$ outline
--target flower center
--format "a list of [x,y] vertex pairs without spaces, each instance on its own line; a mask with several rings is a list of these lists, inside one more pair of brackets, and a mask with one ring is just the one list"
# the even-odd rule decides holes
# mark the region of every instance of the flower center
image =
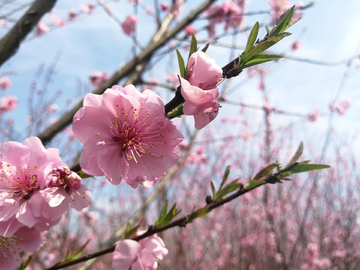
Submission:
[[25,200],[29,199],[32,193],[40,188],[37,179],[37,175],[33,175],[30,171],[37,167],[37,165],[33,167],[25,169],[20,165],[16,165],[12,166],[12,165],[5,162],[1,162],[3,169],[1,170],[0,181],[7,181],[6,188],[9,194],[12,190],[13,195],[15,195],[14,204],[22,199],[26,199]]
[[0,236],[0,250],[6,260],[9,259],[7,255],[7,253],[9,253],[13,256],[17,259],[15,260],[19,261],[19,258],[16,258],[17,257],[19,257],[14,254],[19,253],[20,249],[18,246],[18,243],[24,241],[23,239],[17,236],[6,237]]

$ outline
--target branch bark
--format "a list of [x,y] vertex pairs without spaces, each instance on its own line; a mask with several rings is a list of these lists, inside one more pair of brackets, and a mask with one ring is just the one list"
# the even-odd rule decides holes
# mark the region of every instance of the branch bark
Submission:
[[6,61],[13,55],[15,54],[19,47],[21,42],[23,41],[28,34],[36,25],[43,15],[51,10],[56,2],[56,0],[36,0],[27,11],[20,19],[4,37],[0,41],[0,66]]

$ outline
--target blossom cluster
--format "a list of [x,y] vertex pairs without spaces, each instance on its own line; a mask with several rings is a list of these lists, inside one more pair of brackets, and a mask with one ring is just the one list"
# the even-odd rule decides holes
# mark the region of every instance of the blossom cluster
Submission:
[[44,240],[44,235],[49,228],[59,222],[63,214],[67,212],[70,207],[80,210],[91,205],[92,199],[90,191],[81,182],[81,178],[69,169],[62,161],[56,148],[45,149],[38,137],[31,137],[21,142],[5,142],[0,148],[0,165],[1,169],[0,178],[0,248],[2,252],[0,259],[0,265],[6,269],[14,269],[20,264],[20,251],[34,251],[42,245]]

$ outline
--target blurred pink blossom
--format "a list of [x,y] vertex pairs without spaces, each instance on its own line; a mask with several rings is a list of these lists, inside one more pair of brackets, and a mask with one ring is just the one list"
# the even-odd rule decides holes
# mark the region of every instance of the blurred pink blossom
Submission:
[[128,15],[125,20],[121,25],[123,30],[126,35],[130,36],[134,33],[135,29],[135,25],[136,25],[138,21],[138,17],[135,15]]
[[184,30],[187,35],[196,34],[196,30],[193,26],[189,25],[187,25],[184,29]]
[[53,113],[58,111],[59,110],[59,106],[56,104],[50,104],[47,109],[49,111],[47,112]]
[[184,138],[171,121],[165,117],[164,105],[159,96],[150,90],[145,90],[141,95],[132,84],[125,87],[114,86],[101,95],[87,94],[84,99],[84,105],[75,115],[73,121],[73,130],[76,137],[84,144],[82,154],[80,158],[80,166],[85,173],[98,176],[105,175],[112,184],[117,185],[123,180],[135,189],[139,184],[148,187],[152,187],[168,168],[175,164],[178,160],[180,152],[177,146]]
[[89,80],[90,78],[90,84],[96,87],[98,87],[105,81],[109,78],[109,76],[106,72],[96,71],[91,74]]
[[150,80],[151,83],[155,83],[153,84],[147,84],[142,86],[142,88],[141,92],[143,92],[147,89],[152,90],[155,88],[156,88],[156,83],[158,83],[158,81],[155,77],[151,77]]
[[0,27],[6,28],[9,27],[8,23],[4,20],[2,19],[0,19]]
[[164,256],[168,255],[168,252],[162,239],[155,234],[137,242],[137,241],[127,239],[119,242],[116,246],[115,250],[113,254],[113,270],[127,270],[131,269],[136,270],[156,270],[158,266],[157,260],[163,260]]
[[70,10],[68,14],[69,16],[69,20],[71,21],[75,21],[77,17],[77,12],[74,10]]
[[318,118],[320,115],[319,111],[316,109],[311,113],[312,114],[307,115],[306,120],[311,122],[315,122]]
[[295,51],[299,49],[301,44],[300,41],[297,40],[295,41],[291,44],[291,48],[294,52]]
[[343,115],[350,106],[351,105],[351,101],[347,99],[343,99],[345,100],[336,101],[338,102],[332,103],[329,106],[329,107],[331,111],[336,111],[339,115]]
[[179,84],[179,77],[177,76],[180,76],[179,72],[176,71],[170,74],[166,75],[166,79],[167,81],[172,83],[175,84]]
[[203,52],[199,51],[191,55],[188,61],[186,78],[184,79],[180,77],[181,85],[181,93],[186,102],[183,108],[184,115],[193,115],[195,120],[195,128],[199,130],[209,123],[217,116],[220,105],[217,99],[219,92],[217,85],[221,79],[222,74],[222,70],[215,62],[215,61]]
[[0,88],[3,90],[8,90],[10,87],[12,83],[11,79],[7,77],[3,77],[1,78],[0,79]]
[[92,13],[94,9],[94,5],[91,3],[88,4],[83,6],[79,9],[84,13],[90,14]]
[[63,27],[65,24],[65,20],[59,18],[55,16],[52,16],[51,21],[52,24],[59,27]]
[[18,106],[17,97],[9,95],[1,97],[0,102],[0,113],[3,113],[7,111],[11,111],[15,110]]
[[47,32],[49,32],[50,29],[49,28],[41,19],[37,24],[37,29],[36,34],[39,36]]

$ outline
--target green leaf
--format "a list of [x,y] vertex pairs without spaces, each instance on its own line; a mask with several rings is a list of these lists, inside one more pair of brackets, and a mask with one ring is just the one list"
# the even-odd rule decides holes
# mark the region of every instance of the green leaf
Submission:
[[246,62],[243,66],[243,68],[247,68],[256,65],[271,61],[276,60],[283,58],[283,56],[279,55],[272,55],[266,54],[262,54],[260,55],[256,55],[254,56]]
[[90,241],[92,239],[88,239],[85,243],[84,245],[83,245],[77,250],[72,254],[71,255],[67,255],[69,254],[68,252],[67,254],[65,261],[69,261],[74,260],[80,257],[83,251]]
[[192,54],[196,52],[197,52],[198,48],[197,45],[197,41],[195,36],[193,32],[192,35],[192,37],[190,47],[188,59],[189,59]]
[[272,172],[274,168],[278,167],[281,164],[279,163],[275,163],[271,164],[259,171],[253,179],[256,180],[262,179],[261,178],[266,176]]
[[205,53],[207,50],[210,44],[210,43],[209,41],[201,51],[203,51]]
[[124,239],[127,239],[131,237],[137,230],[140,226],[140,224],[132,228],[131,227],[130,223],[127,224],[127,229],[124,235]]
[[238,179],[236,179],[217,192],[215,198],[214,196],[214,200],[217,200],[222,198],[228,194],[240,188],[242,185],[241,183],[237,183]]
[[216,194],[215,188],[213,183],[211,180],[211,188],[213,196],[213,198],[215,198],[215,194]]
[[243,54],[245,56],[246,56],[253,46],[257,38],[259,29],[259,24],[260,23],[256,22],[249,35],[247,42],[246,48]]
[[288,171],[292,174],[298,173],[315,170],[325,169],[331,167],[327,165],[317,164],[299,163]]
[[30,256],[26,259],[27,260],[21,263],[21,265],[16,269],[19,270],[24,270],[30,263],[33,257],[31,256]]
[[[296,23],[301,19],[302,19],[302,16],[300,17],[294,21],[289,23],[288,26],[283,30],[285,31],[286,30]],[[282,34],[286,33],[287,32],[283,32]]]
[[271,32],[271,36],[276,36],[280,34],[287,29],[293,15],[295,9],[295,5],[293,6],[280,16],[276,25],[272,30]]
[[197,210],[190,214],[188,218],[187,217],[187,222],[190,223],[197,218],[201,217],[211,212],[212,211],[208,208],[207,207]]
[[165,205],[162,209],[159,217],[155,224],[155,228],[156,227],[162,226],[167,224],[182,211],[176,209],[176,203],[167,213],[167,200],[165,204]]
[[293,156],[289,162],[286,166],[286,167],[289,166],[289,165],[294,163],[299,159],[303,152],[304,147],[303,146],[303,142],[301,142],[296,152]]
[[186,73],[186,69],[184,60],[179,51],[176,48],[176,51],[178,59],[180,74],[182,78],[185,78]]
[[251,181],[246,185],[243,187],[247,190],[251,190],[257,187],[258,186],[262,185],[266,183],[265,181],[260,181],[252,179],[253,180],[249,180]]
[[245,63],[251,59],[254,56],[260,55],[263,52],[278,42],[286,36],[279,36],[270,38],[264,41],[257,45],[244,57],[243,56],[242,62]]
[[221,183],[220,186],[219,190],[221,190],[223,186],[228,178],[230,171],[230,166],[227,166],[225,170],[223,178]]
[[270,35],[270,30],[268,26],[266,25],[265,25],[267,33],[267,35]]

